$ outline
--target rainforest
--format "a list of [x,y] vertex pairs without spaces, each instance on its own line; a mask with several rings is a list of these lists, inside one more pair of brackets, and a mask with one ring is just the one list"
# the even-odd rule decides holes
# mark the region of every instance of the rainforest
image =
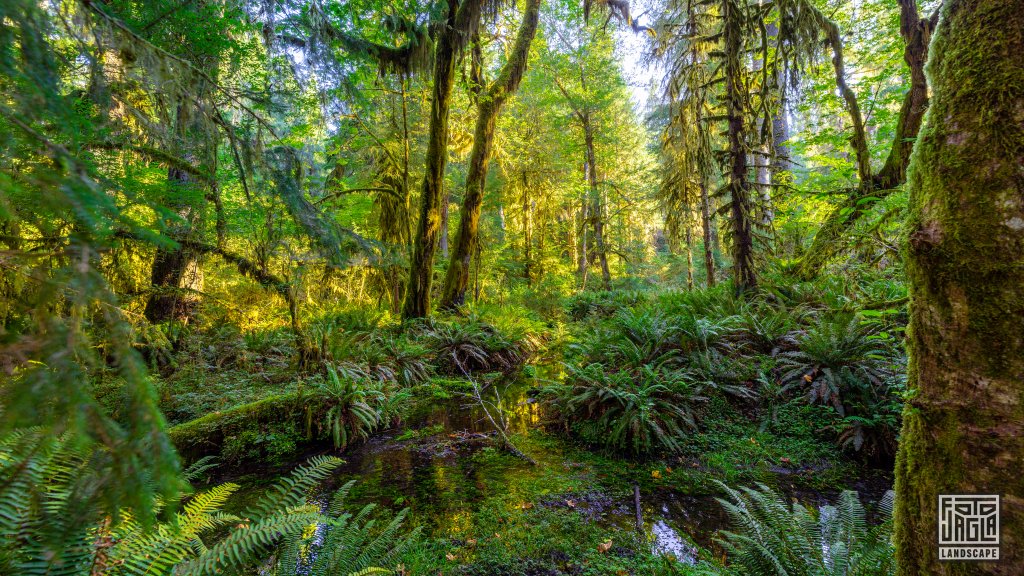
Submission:
[[0,0],[0,575],[845,576],[1012,575],[1024,569],[1024,0]]

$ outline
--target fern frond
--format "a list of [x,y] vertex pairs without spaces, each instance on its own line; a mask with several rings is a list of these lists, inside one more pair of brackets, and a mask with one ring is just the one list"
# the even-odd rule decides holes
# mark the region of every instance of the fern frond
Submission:
[[322,481],[335,469],[343,463],[341,459],[331,456],[315,456],[305,465],[301,466],[271,488],[265,496],[252,508],[245,514],[249,517],[256,519],[262,518],[277,510],[298,505],[303,502],[306,494],[312,487]]

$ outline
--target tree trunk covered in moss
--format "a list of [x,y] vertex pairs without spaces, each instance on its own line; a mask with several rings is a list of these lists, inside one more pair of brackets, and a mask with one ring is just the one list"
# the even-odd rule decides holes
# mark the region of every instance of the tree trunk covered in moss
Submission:
[[446,275],[441,301],[442,308],[454,308],[463,304],[469,283],[472,256],[476,253],[479,241],[479,220],[497,118],[505,102],[517,90],[527,66],[530,46],[535,35],[539,18],[540,0],[528,0],[511,54],[492,85],[479,97],[478,112],[468,170],[464,198],[460,212],[459,227],[456,233],[453,250]]
[[[174,166],[168,168],[166,205],[176,213],[177,220],[167,227],[167,236],[180,244],[176,247],[157,247],[151,269],[151,286],[153,290],[146,303],[144,314],[149,322],[158,323],[175,319],[186,320],[194,314],[198,301],[198,294],[203,288],[203,278],[200,266],[200,254],[188,248],[187,243],[202,234],[202,224],[206,191],[214,185],[213,181],[196,177],[191,171]],[[199,172],[209,177],[215,172],[215,158],[216,142],[211,130],[206,129],[195,106],[186,98],[175,109],[175,133],[184,148],[181,156],[194,164]]]
[[587,248],[587,226],[589,222],[589,202],[587,196],[581,199],[580,207],[579,226],[580,231],[578,244],[579,248],[577,255],[577,273],[579,285],[581,290],[585,289],[586,285],[589,258]]
[[445,27],[438,36],[435,50],[431,110],[425,173],[422,188],[420,210],[410,267],[409,280],[402,315],[406,319],[423,317],[429,315],[434,260],[438,246],[440,229],[440,206],[442,198],[444,173],[447,161],[449,132],[448,120],[455,77],[455,63],[464,43],[464,38],[471,35],[471,29],[478,22],[481,0],[465,0],[457,9],[455,0],[450,0],[449,15]]
[[604,290],[610,289],[610,270],[608,264],[604,228],[604,212],[602,198],[598,187],[593,120],[589,110],[581,114],[584,132],[587,167],[587,176],[590,193],[590,204],[589,211],[594,233],[595,249],[601,269],[602,277],[602,286]]
[[755,289],[757,285],[753,259],[753,245],[752,216],[750,197],[751,191],[746,143],[746,128],[744,120],[744,112],[747,108],[742,87],[743,80],[741,76],[743,58],[742,19],[746,17],[739,11],[739,7],[731,0],[724,0],[723,5],[725,52],[726,112],[728,127],[728,154],[729,170],[727,186],[729,191],[732,240],[733,275],[736,290],[741,291]]
[[[962,574],[1019,574],[1024,562],[1024,275],[1024,77],[1020,59],[1024,51],[1024,0],[946,0],[932,47],[928,71],[933,87],[933,102],[911,158],[908,234],[905,251],[911,294],[909,387],[916,392],[906,409],[896,471],[896,540],[900,574],[907,576]],[[1001,494],[1001,560],[997,562],[938,562],[937,537],[937,495],[961,493]]]
[[692,291],[694,286],[693,271],[692,233],[691,228],[688,223],[685,232],[685,238],[687,262],[687,290]]
[[704,260],[705,264],[706,276],[705,283],[706,287],[713,287],[715,284],[715,263],[713,251],[714,241],[713,237],[714,233],[713,227],[712,212],[710,208],[710,200],[706,184],[703,181],[700,186],[701,200],[701,217],[703,236]]

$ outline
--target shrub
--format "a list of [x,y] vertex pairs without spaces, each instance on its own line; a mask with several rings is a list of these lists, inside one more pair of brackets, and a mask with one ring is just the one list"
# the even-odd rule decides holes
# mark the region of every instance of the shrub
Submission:
[[451,376],[468,376],[475,373],[496,372],[511,374],[518,372],[535,350],[534,343],[522,334],[514,335],[505,334],[473,313],[466,317],[448,321],[434,318],[421,319],[414,327],[412,333],[417,337],[422,338],[433,353],[433,360],[439,372]]
[[798,350],[782,353],[779,358],[781,368],[785,371],[781,378],[784,384],[783,391],[798,388],[806,388],[809,401],[833,406],[842,417],[847,413],[845,402],[847,396],[861,396],[875,393],[892,373],[891,362],[885,359],[892,356],[873,336],[876,330],[872,327],[860,324],[855,316],[849,315],[816,325],[798,339]]
[[620,310],[637,306],[646,301],[647,297],[643,292],[635,291],[584,291],[567,298],[565,303],[566,313],[569,318],[576,321],[581,321],[591,317],[602,318],[611,317]]
[[649,366],[643,366],[635,376],[626,372],[607,372],[604,366],[594,363],[582,368],[568,367],[567,384],[549,387],[542,393],[564,421],[575,428],[586,439],[612,448],[629,450],[636,454],[648,453],[658,447],[677,453],[681,448],[680,441],[695,427],[694,406],[705,399],[699,392],[681,373]]
[[324,426],[329,432],[335,447],[343,449],[356,439],[366,439],[381,423],[387,397],[379,382],[363,379],[356,379],[340,374],[333,366],[328,366],[326,380],[316,386],[315,390],[317,395],[328,401],[330,406],[323,418]]
[[891,348],[897,341],[879,336],[878,324],[858,322],[857,317],[851,315],[815,326],[798,340],[798,350],[782,353],[779,358],[782,375],[782,392],[805,388],[809,402],[832,406],[841,420],[831,427],[837,432],[840,446],[873,457],[893,455],[900,423],[903,356]]
[[800,327],[801,323],[808,313],[805,308],[799,307],[793,309],[763,304],[750,304],[743,307],[738,319],[738,328],[743,341],[754,352],[777,354],[785,344],[784,340],[786,336]]

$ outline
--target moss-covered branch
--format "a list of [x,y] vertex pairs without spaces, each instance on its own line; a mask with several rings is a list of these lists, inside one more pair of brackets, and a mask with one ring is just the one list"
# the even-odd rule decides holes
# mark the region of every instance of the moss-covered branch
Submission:
[[851,141],[855,151],[859,184],[852,194],[828,215],[801,262],[799,270],[801,277],[808,278],[815,276],[838,249],[840,239],[847,230],[879,201],[905,182],[907,168],[911,151],[928,105],[928,86],[924,71],[931,35],[937,21],[937,12],[926,19],[919,16],[915,0],[899,0],[901,31],[905,44],[904,58],[910,71],[911,85],[903,100],[890,152],[881,170],[876,175],[871,172],[869,151],[863,122],[855,94],[845,84],[841,41],[838,28],[833,22],[822,17],[822,26],[827,30],[828,42],[833,51],[833,61],[838,85],[847,105],[854,131]]

